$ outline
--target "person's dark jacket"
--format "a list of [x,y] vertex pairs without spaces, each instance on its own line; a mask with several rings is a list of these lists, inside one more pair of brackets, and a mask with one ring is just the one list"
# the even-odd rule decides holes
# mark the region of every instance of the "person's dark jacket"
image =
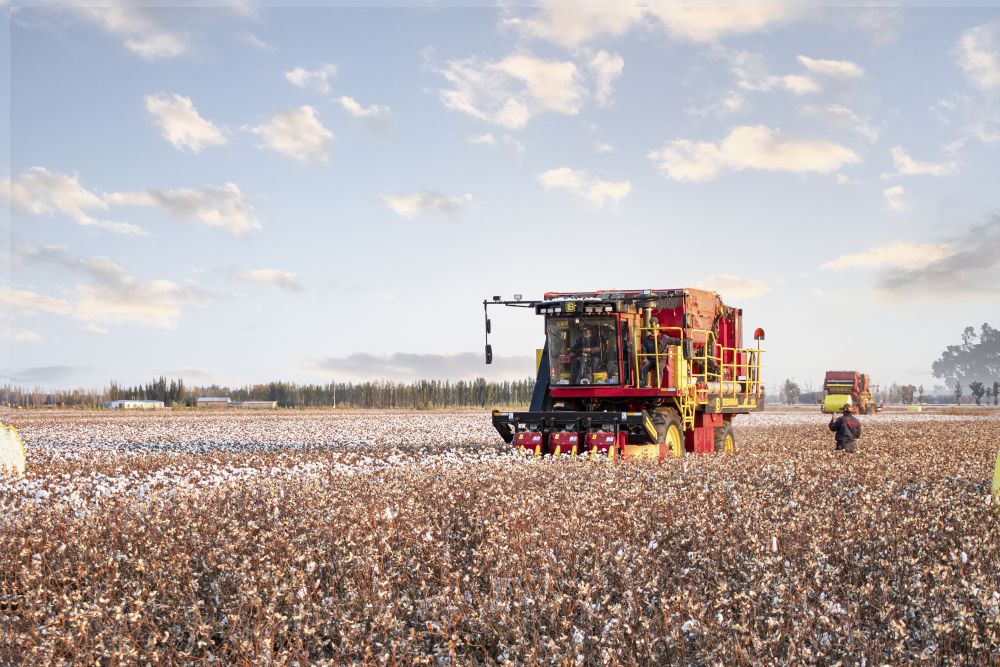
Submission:
[[656,338],[653,333],[649,332],[644,335],[642,339],[642,351],[647,354],[653,354],[658,351],[661,355],[667,351],[668,346],[681,344],[681,339],[672,337],[661,332]]
[[830,421],[829,426],[830,430],[835,432],[835,438],[838,450],[844,450],[850,452],[855,452],[856,442],[861,436],[861,425],[859,420],[852,414],[845,414],[840,417]]

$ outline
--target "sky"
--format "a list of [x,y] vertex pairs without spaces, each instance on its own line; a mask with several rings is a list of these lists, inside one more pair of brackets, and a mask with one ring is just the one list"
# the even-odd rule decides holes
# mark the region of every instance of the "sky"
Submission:
[[935,385],[930,363],[970,325],[1000,322],[1000,10],[993,8],[684,7],[674,4],[474,7],[427,3],[393,7],[312,6],[285,9],[234,1],[191,8],[109,2],[87,7],[58,3],[2,3],[2,144],[0,236],[0,381],[31,387],[100,387],[115,379],[128,385],[163,375],[193,384],[528,377],[543,336],[542,322],[529,311],[511,308],[493,315],[494,365],[484,365],[482,300],[495,295],[538,298],[546,291],[698,287],[718,290],[727,304],[743,308],[745,328],[767,330],[764,380],[773,386],[788,378],[817,389],[827,369],[861,369],[878,381]]

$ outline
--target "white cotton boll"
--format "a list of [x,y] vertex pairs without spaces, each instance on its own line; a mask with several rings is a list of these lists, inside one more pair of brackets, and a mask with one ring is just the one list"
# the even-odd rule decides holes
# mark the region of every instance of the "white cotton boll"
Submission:
[[0,476],[9,475],[16,477],[23,477],[26,470],[26,459],[23,441],[16,429],[12,426],[8,427],[0,423]]

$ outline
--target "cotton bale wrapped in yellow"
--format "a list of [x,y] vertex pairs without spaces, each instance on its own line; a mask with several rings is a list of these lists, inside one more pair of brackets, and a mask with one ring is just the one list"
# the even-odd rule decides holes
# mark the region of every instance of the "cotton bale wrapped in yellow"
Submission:
[[25,475],[26,465],[26,460],[23,442],[18,432],[12,425],[8,427],[0,422],[0,475],[13,475],[19,477]]
[[845,405],[853,405],[852,396],[848,394],[829,394],[824,399],[822,407],[822,412],[828,414],[836,414],[842,412]]

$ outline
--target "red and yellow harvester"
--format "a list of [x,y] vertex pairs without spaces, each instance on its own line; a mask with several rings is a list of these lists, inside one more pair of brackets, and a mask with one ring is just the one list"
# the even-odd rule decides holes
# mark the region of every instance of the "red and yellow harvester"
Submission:
[[541,301],[491,299],[483,302],[486,315],[486,361],[492,363],[488,307],[497,305],[531,308],[545,319],[546,342],[540,356],[532,401],[528,412],[493,412],[492,422],[504,440],[533,455],[570,453],[660,459],[690,452],[735,454],[734,417],[763,408],[764,397],[760,380],[763,329],[755,330],[756,349],[743,347],[742,309],[726,306],[716,292],[688,288],[664,290],[616,290],[570,293],[546,293]]
[[877,411],[877,407],[872,393],[873,389],[878,390],[871,383],[870,375],[854,371],[827,371],[824,380],[824,390],[826,394],[822,403],[821,412],[828,414],[835,414],[841,412],[845,405],[851,405],[853,410],[861,414],[871,414]]

